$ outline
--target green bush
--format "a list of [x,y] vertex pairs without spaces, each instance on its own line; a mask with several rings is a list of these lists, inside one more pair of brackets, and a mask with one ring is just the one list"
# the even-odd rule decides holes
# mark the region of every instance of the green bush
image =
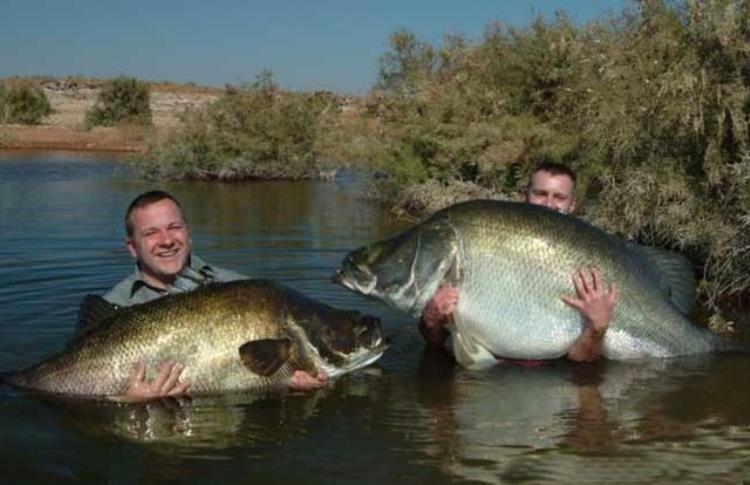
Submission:
[[0,122],[5,123],[34,124],[39,124],[44,117],[52,113],[52,109],[49,101],[45,93],[41,87],[36,84],[31,82],[14,81],[0,84]]
[[683,250],[703,269],[702,296],[712,304],[720,298],[750,292],[750,67],[748,42],[750,3],[729,0],[681,1],[657,0],[638,4],[609,20],[577,26],[560,14],[549,20],[538,17],[526,28],[513,29],[491,24],[484,38],[473,42],[452,35],[439,48],[420,41],[407,32],[397,31],[391,39],[391,51],[381,58],[381,81],[368,99],[369,115],[380,122],[381,140],[391,154],[377,167],[389,174],[387,197],[404,207],[435,207],[428,201],[411,202],[404,194],[424,195],[411,189],[417,184],[437,184],[447,189],[432,191],[445,204],[452,202],[442,196],[452,188],[474,184],[499,197],[516,197],[536,159],[550,159],[571,165],[579,173],[579,187],[586,218],[629,239]]
[[164,144],[150,147],[145,154],[134,161],[136,167],[147,177],[236,179],[257,177],[268,178],[296,178],[314,176],[323,168],[315,145],[318,137],[318,117],[334,100],[315,94],[283,93],[273,82],[269,72],[264,72],[252,85],[240,87],[227,86],[224,95],[205,108],[187,114],[184,120],[185,128]]
[[89,128],[96,126],[114,126],[121,123],[132,123],[146,125],[151,123],[150,95],[148,85],[134,78],[120,77],[104,83],[93,107],[88,110],[86,116],[86,121]]

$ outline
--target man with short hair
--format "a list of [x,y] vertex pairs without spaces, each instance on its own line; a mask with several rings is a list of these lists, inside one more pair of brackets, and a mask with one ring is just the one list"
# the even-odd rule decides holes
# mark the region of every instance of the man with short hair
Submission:
[[192,290],[203,284],[214,282],[227,282],[247,278],[239,273],[210,265],[191,253],[192,245],[187,224],[178,201],[168,193],[163,191],[150,191],[140,195],[131,202],[125,214],[126,244],[131,256],[137,260],[134,273],[124,279],[105,295],[104,299],[119,306],[127,306],[146,302],[163,296]]
[[[613,284],[607,289],[597,270],[592,267],[587,274],[582,269],[575,273],[572,277],[577,296],[561,295],[562,301],[578,311],[584,322],[584,326],[578,338],[567,352],[567,358],[578,362],[593,361],[601,358],[602,342],[612,316],[617,297],[617,289]],[[577,206],[574,191],[576,177],[573,171],[561,164],[546,162],[537,166],[532,173],[529,185],[525,194],[525,202],[540,205],[567,214],[572,214]],[[442,286],[427,304],[423,312],[419,325],[420,332],[430,345],[442,345],[450,334],[445,327],[457,304],[459,296],[455,288],[448,286]]]
[[568,215],[574,213],[576,206],[576,201],[574,190],[576,179],[576,175],[571,169],[564,165],[550,162],[546,162],[537,166],[532,173],[525,195],[525,201],[532,204],[544,206]]
[[[166,295],[190,291],[210,282],[226,282],[247,278],[238,273],[208,264],[192,254],[192,243],[188,226],[179,203],[172,195],[163,191],[149,191],[138,196],[130,204],[125,215],[126,245],[136,264],[134,273],[124,279],[105,295],[104,299],[117,306],[127,306],[148,302]],[[141,361],[135,365],[129,379],[129,386],[125,397],[135,401],[167,396],[176,396],[186,393],[190,383],[180,382],[179,378],[184,368],[181,364],[169,361],[160,365],[158,374],[150,383],[145,380],[145,366]],[[303,371],[296,371],[292,378],[292,388],[300,390],[314,389],[326,385],[328,377],[323,374],[313,376]]]

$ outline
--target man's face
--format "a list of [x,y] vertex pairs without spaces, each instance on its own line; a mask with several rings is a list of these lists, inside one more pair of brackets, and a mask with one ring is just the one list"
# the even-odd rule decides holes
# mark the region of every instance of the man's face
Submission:
[[530,186],[526,194],[526,202],[547,207],[566,214],[572,213],[575,208],[575,199],[573,195],[573,180],[567,175],[554,175],[545,171],[539,171],[533,174]]
[[154,286],[163,288],[174,280],[174,276],[183,269],[187,262],[191,249],[191,244],[188,228],[180,209],[172,200],[165,199],[141,208],[135,209],[130,216],[133,226],[133,235],[125,241],[132,256],[138,260],[146,282]]

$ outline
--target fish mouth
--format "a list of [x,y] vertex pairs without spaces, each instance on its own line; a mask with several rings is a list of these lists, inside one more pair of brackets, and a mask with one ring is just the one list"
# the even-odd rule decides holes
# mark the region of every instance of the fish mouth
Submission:
[[337,366],[328,362],[324,361],[321,366],[323,371],[331,378],[368,366],[380,359],[380,358],[390,346],[390,339],[386,338],[385,339],[379,336],[376,341],[370,346],[364,347],[360,347],[348,355],[343,365]]
[[361,278],[354,276],[351,271],[344,269],[337,270],[336,272],[331,278],[333,282],[341,285],[353,291],[368,295],[373,294],[377,286],[377,277],[364,268],[358,267],[355,271]]
[[344,277],[343,271],[339,269],[331,276],[331,281],[337,284],[339,284],[351,289],[349,286],[348,282]]

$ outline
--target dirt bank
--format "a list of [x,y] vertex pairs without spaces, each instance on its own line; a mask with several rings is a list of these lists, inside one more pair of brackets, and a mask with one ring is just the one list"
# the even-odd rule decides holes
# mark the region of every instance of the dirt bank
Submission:
[[198,107],[215,99],[221,94],[222,89],[164,83],[150,83],[150,96],[153,126],[146,129],[135,126],[126,126],[111,128],[98,127],[91,130],[85,129],[85,113],[94,104],[100,89],[101,81],[64,80],[44,80],[41,84],[51,104],[53,111],[40,125],[0,125],[0,148],[7,149],[93,150],[98,151],[121,151],[125,152],[142,150],[150,139],[165,137],[172,131],[180,127],[180,115],[187,109]]

